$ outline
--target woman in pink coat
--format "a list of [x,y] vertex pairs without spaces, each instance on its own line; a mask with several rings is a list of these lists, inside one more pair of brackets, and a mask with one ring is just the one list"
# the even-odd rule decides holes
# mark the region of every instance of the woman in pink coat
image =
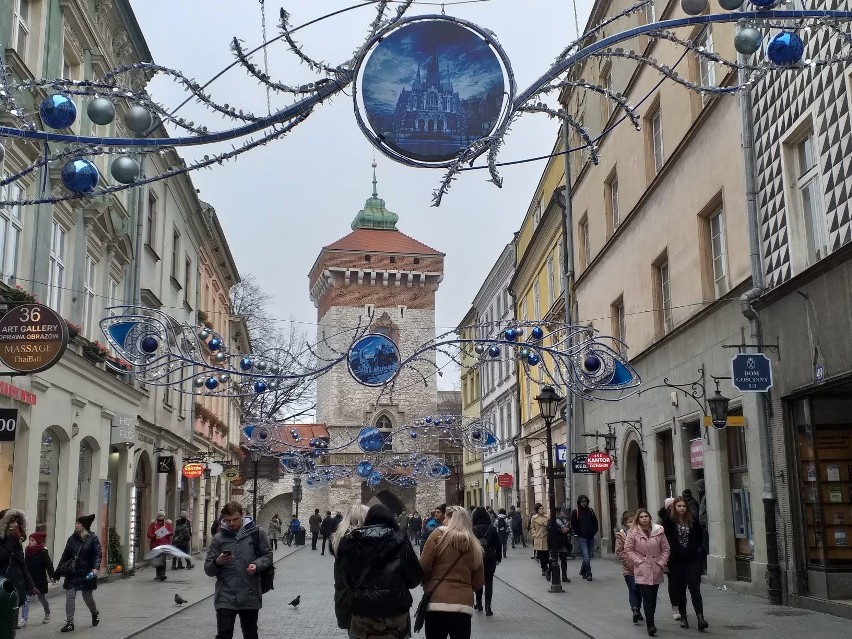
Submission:
[[644,508],[638,508],[632,526],[625,541],[624,553],[633,566],[635,583],[640,592],[645,615],[648,635],[655,636],[657,630],[654,624],[654,618],[658,589],[663,580],[663,575],[670,553],[669,545],[662,526],[652,523],[651,514]]

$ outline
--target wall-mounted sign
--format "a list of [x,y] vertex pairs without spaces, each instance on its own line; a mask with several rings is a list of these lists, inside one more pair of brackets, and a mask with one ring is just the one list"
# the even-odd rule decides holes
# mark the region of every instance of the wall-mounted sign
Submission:
[[748,354],[737,354],[732,359],[732,385],[742,392],[766,392],[773,386],[771,362],[763,353],[750,353]]
[[711,416],[704,416],[703,420],[703,424],[706,429],[711,427],[719,429],[727,427],[743,427],[747,425],[746,417],[739,415],[729,415],[725,423],[718,426],[713,420]]
[[206,466],[202,463],[192,462],[184,465],[182,472],[183,476],[189,479],[193,479],[201,477],[203,474]]
[[557,463],[565,463],[567,459],[567,452],[566,445],[561,444],[555,446],[556,460]]
[[50,308],[40,304],[24,304],[11,309],[0,318],[0,361],[12,370],[24,373],[33,373],[45,370],[53,366],[61,357],[67,348],[68,340],[68,328],[63,318]]
[[572,473],[577,474],[594,474],[594,471],[590,470],[587,465],[587,458],[588,456],[584,454],[576,455],[572,458]]
[[697,438],[690,441],[690,463],[691,469],[704,469],[704,443],[703,438]]
[[174,456],[157,456],[157,472],[163,474],[167,474],[171,472],[174,468]]
[[508,107],[514,98],[514,86],[508,59],[496,40],[474,24],[454,18],[439,16],[422,16],[398,22],[389,31],[377,35],[357,64],[354,95],[357,120],[363,132],[376,147],[395,160],[420,166],[446,166],[455,161],[461,151],[479,139],[490,135],[503,124],[508,116]]
[[232,482],[239,478],[240,474],[239,467],[231,466],[223,470],[222,477],[228,481]]
[[135,416],[118,414],[113,417],[111,424],[110,444],[135,444],[138,440],[137,419]]
[[595,451],[587,455],[586,464],[589,469],[594,472],[603,472],[609,469],[613,464],[613,460],[611,456],[605,452]]
[[0,381],[0,395],[8,397],[25,404],[30,405],[35,405],[37,402],[37,396],[33,393],[4,381]]
[[507,473],[497,475],[497,485],[502,488],[509,488],[513,487],[514,479],[512,475]]
[[18,417],[18,409],[0,409],[0,442],[5,441],[15,441],[17,429]]

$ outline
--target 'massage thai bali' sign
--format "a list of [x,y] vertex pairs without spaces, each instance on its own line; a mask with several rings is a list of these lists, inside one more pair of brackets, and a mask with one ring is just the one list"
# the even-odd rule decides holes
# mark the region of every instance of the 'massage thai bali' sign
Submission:
[[40,304],[24,304],[11,309],[0,318],[0,361],[13,370],[24,373],[33,373],[45,370],[53,366],[61,357],[68,345],[68,330],[65,321],[54,311],[48,307]]

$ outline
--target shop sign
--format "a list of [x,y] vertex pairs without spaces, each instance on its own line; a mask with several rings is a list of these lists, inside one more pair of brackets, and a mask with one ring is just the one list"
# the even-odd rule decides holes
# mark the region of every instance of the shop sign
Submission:
[[773,386],[771,362],[763,353],[751,353],[749,354],[737,354],[732,359],[732,385],[742,392],[766,392]]
[[244,490],[241,488],[232,488],[231,491],[231,495],[234,496],[241,496],[244,494]]
[[61,357],[67,348],[68,340],[68,328],[62,317],[48,307],[40,304],[24,304],[11,309],[0,318],[0,361],[12,370],[24,373],[33,373],[43,371],[53,366]]
[[566,445],[562,444],[555,446],[556,460],[557,463],[565,463],[567,459],[567,452]]
[[137,420],[135,416],[118,414],[113,417],[111,424],[112,426],[110,440],[110,444],[135,444],[138,439]]
[[223,471],[222,475],[227,481],[232,482],[239,478],[240,474],[239,468],[235,466],[230,466]]
[[174,467],[174,456],[157,456],[157,472],[160,474],[167,474],[173,471]]
[[18,413],[18,409],[0,409],[0,442],[4,441],[11,442],[15,441],[17,429]]
[[497,475],[497,485],[501,488],[512,488],[514,481],[512,474],[507,473]]
[[572,474],[594,474],[594,471],[590,470],[587,465],[587,459],[588,455],[584,454],[576,455],[572,458]]
[[195,479],[201,477],[203,474],[206,466],[202,463],[193,462],[184,465],[182,472],[183,476],[189,479]]
[[704,469],[704,443],[702,438],[697,438],[690,441],[690,463],[691,469]]
[[560,465],[553,468],[553,479],[564,479],[566,476],[566,469],[564,465]]
[[604,452],[597,451],[587,454],[586,464],[589,469],[594,472],[603,472],[609,469],[613,464],[613,460],[611,456]]
[[37,403],[37,396],[33,393],[27,391],[8,382],[0,381],[0,395],[8,397],[25,404],[34,405]]

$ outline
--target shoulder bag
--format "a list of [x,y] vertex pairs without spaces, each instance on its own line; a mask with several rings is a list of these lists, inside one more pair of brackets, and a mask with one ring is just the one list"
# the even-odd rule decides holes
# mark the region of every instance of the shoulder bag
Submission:
[[414,632],[419,632],[422,628],[425,622],[425,617],[432,595],[435,591],[449,574],[464,554],[465,553],[459,552],[459,554],[453,563],[447,571],[441,578],[430,592],[426,592],[424,587],[424,593],[417,607],[415,614],[414,626],[413,628]]
[[55,570],[55,575],[58,577],[65,577],[69,578],[72,577],[76,569],[77,560],[78,560],[80,552],[86,544],[83,543],[74,556],[60,563]]
[[[265,569],[258,571],[261,593],[264,594],[274,589],[275,566],[272,565]],[[256,528],[252,534],[252,543],[256,558],[260,556],[260,539],[259,532]]]

